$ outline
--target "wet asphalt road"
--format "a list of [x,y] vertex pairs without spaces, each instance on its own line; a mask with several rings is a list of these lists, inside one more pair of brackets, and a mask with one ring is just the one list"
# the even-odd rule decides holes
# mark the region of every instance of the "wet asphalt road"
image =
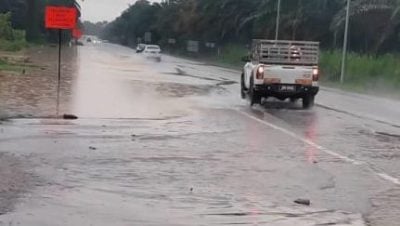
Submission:
[[[62,112],[79,116],[79,120],[67,121],[49,118],[55,113],[52,78],[36,76],[29,80],[29,89],[18,78],[0,77],[2,88],[0,102],[2,115],[20,117],[0,123],[0,199],[7,205],[0,205],[0,225],[248,225],[398,225],[400,218],[400,164],[400,102],[328,89],[323,89],[317,99],[318,104],[313,110],[302,110],[299,104],[268,101],[261,106],[250,108],[247,103],[239,98],[239,72],[188,60],[167,56],[159,63],[146,59],[127,48],[109,44],[83,46],[69,54],[65,68],[62,98]],[[292,202],[299,198],[311,200],[311,206],[302,206]]]

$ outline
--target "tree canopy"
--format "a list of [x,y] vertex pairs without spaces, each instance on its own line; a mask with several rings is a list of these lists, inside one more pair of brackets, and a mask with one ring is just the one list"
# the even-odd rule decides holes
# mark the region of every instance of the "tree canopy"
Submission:
[[[277,0],[171,0],[160,3],[151,3],[145,0],[139,0],[127,9],[114,21],[109,24],[104,31],[104,38],[117,42],[128,45],[136,42],[137,38],[143,38],[145,32],[152,32],[154,42],[161,42],[169,38],[188,40],[209,41],[221,44],[228,43],[247,43],[254,38],[274,38]],[[347,0],[282,0],[282,7],[279,38],[293,40],[319,40],[324,48],[338,48],[342,43]],[[350,48],[354,51],[372,53],[388,52],[397,50],[399,46],[400,30],[400,0],[352,0],[350,13],[351,17]]]

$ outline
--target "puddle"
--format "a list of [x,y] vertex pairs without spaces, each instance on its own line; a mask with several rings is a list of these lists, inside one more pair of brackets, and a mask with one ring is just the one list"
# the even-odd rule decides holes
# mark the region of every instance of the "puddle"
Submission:
[[158,83],[157,86],[156,91],[162,95],[164,96],[171,97],[181,97],[198,95],[201,96],[209,94],[214,88],[215,90],[215,86],[211,85],[192,85],[176,83]]

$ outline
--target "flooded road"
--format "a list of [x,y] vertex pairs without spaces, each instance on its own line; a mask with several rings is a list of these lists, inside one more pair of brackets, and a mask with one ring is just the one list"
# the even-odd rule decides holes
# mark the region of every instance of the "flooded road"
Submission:
[[[400,218],[400,164],[400,130],[396,115],[400,105],[396,101],[373,98],[366,105],[367,96],[350,94],[328,89],[323,90],[317,100],[318,106],[311,110],[302,110],[300,104],[270,102],[251,108],[239,98],[239,72],[165,55],[160,63],[144,58],[130,49],[110,44],[80,46],[66,57],[62,96],[62,113],[78,115],[79,120],[67,121],[48,118],[54,115],[53,76],[38,74],[29,78],[0,76],[0,112],[13,119],[0,122],[0,161],[11,163],[0,168],[0,196],[8,205],[0,205],[0,225],[238,225],[396,225]],[[310,206],[295,204],[298,199],[311,200]],[[370,111],[365,109],[372,105],[378,107]]]

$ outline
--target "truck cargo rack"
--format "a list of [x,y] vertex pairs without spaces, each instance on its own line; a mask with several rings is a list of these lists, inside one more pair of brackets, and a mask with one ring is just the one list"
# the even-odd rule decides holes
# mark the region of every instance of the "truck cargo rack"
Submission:
[[273,40],[253,40],[252,53],[252,60],[257,61],[264,64],[283,65],[295,65],[314,66],[318,65],[319,57],[319,42],[303,41],[295,41]]

